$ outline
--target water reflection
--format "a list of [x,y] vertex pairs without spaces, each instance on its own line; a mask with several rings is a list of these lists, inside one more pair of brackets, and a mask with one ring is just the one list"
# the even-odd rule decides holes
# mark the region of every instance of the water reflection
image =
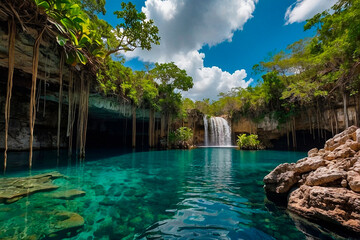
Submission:
[[[59,166],[56,165],[56,152],[41,153],[43,157],[34,162],[34,169],[31,175],[56,170],[70,177],[57,179],[53,182],[60,187],[57,191],[36,193],[9,205],[0,204],[0,239],[11,237],[15,239],[24,236],[39,239],[50,235],[61,219],[54,217],[75,214],[82,216],[84,220],[83,226],[70,234],[69,239],[152,239],[195,239],[301,239],[306,236],[294,226],[294,222],[284,210],[264,201],[265,197],[262,186],[262,177],[278,164],[287,161],[294,161],[302,157],[304,153],[294,153],[266,151],[254,152],[244,152],[229,148],[205,148],[185,151],[115,152],[88,152],[87,161],[81,162],[65,157],[59,159]],[[85,191],[87,195],[68,199],[55,198],[52,194],[73,189]],[[7,176],[26,176],[30,173],[23,171],[9,172]],[[62,239],[62,235],[55,235],[52,239]]]

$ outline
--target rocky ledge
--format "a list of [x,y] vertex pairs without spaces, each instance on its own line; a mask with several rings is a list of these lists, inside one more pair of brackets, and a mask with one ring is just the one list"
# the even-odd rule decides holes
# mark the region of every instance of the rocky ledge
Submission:
[[339,226],[353,232],[360,233],[360,128],[352,126],[341,133],[336,135],[325,143],[324,149],[313,149],[308,152],[308,157],[301,159],[295,163],[285,163],[278,166],[264,178],[265,190],[269,199],[275,201],[283,201],[287,204],[287,208],[291,211],[308,219],[318,222],[330,224],[332,226]]
[[49,191],[57,189],[59,187],[52,183],[52,180],[58,178],[62,178],[66,177],[57,172],[52,172],[48,173],[32,176],[28,177],[14,178],[0,178],[0,203],[12,203],[17,201],[24,197],[32,194],[38,192],[45,191]]

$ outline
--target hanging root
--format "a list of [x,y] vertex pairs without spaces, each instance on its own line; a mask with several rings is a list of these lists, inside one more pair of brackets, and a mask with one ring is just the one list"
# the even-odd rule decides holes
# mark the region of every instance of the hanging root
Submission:
[[69,100],[68,99],[69,104],[68,113],[68,119],[67,132],[67,136],[69,139],[69,144],[68,155],[71,156],[72,154],[73,131],[76,109],[76,104],[75,91],[73,77],[73,71],[70,71],[70,75],[68,92],[68,96]]
[[8,62],[8,72],[7,91],[5,107],[5,141],[4,162],[4,172],[6,171],[7,161],[8,138],[9,119],[10,117],[10,105],[12,93],[13,79],[15,51],[15,45],[16,25],[14,19],[10,19],[8,22],[8,48],[9,52],[8,53],[9,57]]
[[60,145],[60,139],[61,121],[62,102],[63,83],[63,72],[64,58],[64,54],[65,53],[61,52],[60,64],[59,69],[59,94],[58,113],[58,120],[57,139],[57,154],[59,157]]
[[89,96],[90,84],[88,80],[85,80],[84,75],[84,71],[81,72],[80,91],[79,108],[78,112],[77,135],[77,149],[79,152],[79,158],[81,159],[85,158],[86,133],[87,132],[88,110]]
[[29,155],[29,168],[31,169],[32,165],[33,145],[33,135],[36,116],[36,99],[35,101],[36,93],[36,85],[38,69],[39,53],[39,49],[43,33],[44,33],[45,28],[43,28],[43,29],[39,34],[35,42],[33,49],[33,53],[32,74],[32,83],[30,97],[30,105],[29,112],[30,112],[29,116],[30,134]]

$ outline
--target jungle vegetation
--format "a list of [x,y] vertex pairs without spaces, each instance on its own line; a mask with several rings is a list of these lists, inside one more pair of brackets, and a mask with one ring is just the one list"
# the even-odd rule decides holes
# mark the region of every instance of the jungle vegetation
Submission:
[[236,142],[239,149],[244,150],[259,150],[264,148],[261,143],[259,139],[258,141],[258,135],[254,134],[248,134],[250,135],[245,134],[241,134],[240,136],[239,134]]
[[[293,133],[293,144],[296,145],[295,128],[295,117],[301,113],[307,113],[313,133],[315,128],[320,129],[319,125],[330,124],[334,135],[338,130],[338,121],[334,110],[341,102],[344,110],[346,126],[350,125],[347,113],[347,108],[350,101],[356,104],[356,119],[354,124],[359,124],[360,102],[359,94],[360,80],[360,0],[340,0],[329,10],[318,14],[307,21],[304,30],[316,29],[317,33],[314,37],[300,40],[292,44],[288,48],[273,55],[270,60],[261,62],[253,67],[253,71],[264,74],[255,84],[244,89],[239,88],[220,94],[217,101],[204,100],[195,102],[190,99],[182,99],[181,92],[189,90],[193,85],[192,79],[184,70],[180,69],[173,63],[157,63],[143,71],[135,71],[124,66],[121,53],[139,48],[149,51],[154,44],[159,44],[160,40],[158,29],[152,20],[146,18],[145,14],[136,10],[135,5],[130,2],[120,4],[120,9],[113,12],[120,21],[114,27],[100,17],[106,12],[104,0],[4,0],[1,4],[2,14],[8,15],[8,33],[9,65],[5,111],[5,168],[6,166],[7,133],[9,124],[14,62],[15,36],[17,32],[25,32],[32,28],[37,33],[33,48],[33,62],[29,122],[30,128],[30,149],[29,164],[31,168],[33,134],[36,118],[35,109],[39,48],[45,36],[57,42],[60,59],[59,66],[59,110],[58,125],[60,126],[63,85],[63,68],[70,69],[68,92],[69,105],[67,135],[69,139],[69,153],[72,148],[72,137],[76,114],[77,116],[77,147],[80,157],[85,157],[85,148],[90,82],[95,83],[95,89],[105,95],[113,95],[130,102],[133,107],[133,146],[136,138],[136,108],[150,108],[149,146],[154,145],[154,124],[155,112],[161,112],[161,136],[169,136],[171,122],[178,120],[183,121],[193,109],[208,115],[221,115],[225,114],[234,119],[246,116],[257,122],[267,116],[274,118],[283,126]],[[59,127],[57,139],[59,148],[60,131]],[[84,79],[85,72],[92,77]],[[318,135],[324,134],[318,130]]]
[[[349,127],[348,106],[350,99],[356,107],[356,118],[354,124],[358,125],[360,118],[360,27],[360,0],[339,0],[332,8],[316,15],[305,23],[304,30],[316,29],[316,34],[313,38],[302,39],[290,45],[284,50],[272,55],[271,60],[261,62],[253,67],[254,72],[263,74],[261,79],[255,84],[246,88],[235,88],[228,92],[219,94],[219,99],[215,101],[206,100],[189,103],[189,99],[185,100],[187,106],[192,105],[192,107],[208,115],[227,115],[231,118],[247,117],[257,122],[268,116],[277,120],[280,126],[284,127],[293,132],[293,143],[296,147],[295,126],[295,117],[301,114],[308,115],[310,125],[314,134],[314,129],[321,129],[322,125],[331,125],[333,135],[338,132],[338,120],[334,110],[341,103],[345,114],[345,126]],[[322,131],[318,130],[318,136],[323,135]]]
[[8,19],[8,33],[9,65],[5,111],[5,140],[4,169],[6,169],[7,154],[7,141],[10,112],[14,67],[15,36],[17,32],[25,32],[31,31],[37,33],[33,49],[33,60],[29,123],[30,127],[30,145],[29,168],[32,164],[32,155],[33,135],[36,118],[35,108],[39,50],[42,41],[54,41],[58,44],[59,66],[59,98],[57,146],[59,150],[61,111],[63,94],[63,69],[67,68],[71,74],[68,80],[68,95],[69,103],[67,135],[69,139],[69,154],[71,154],[75,116],[77,116],[77,132],[76,149],[80,158],[85,157],[85,148],[90,84],[95,85],[95,89],[105,95],[115,95],[130,102],[135,110],[134,118],[136,123],[136,107],[151,108],[151,115],[150,119],[154,119],[154,111],[159,111],[165,116],[164,120],[170,121],[179,112],[181,105],[181,91],[185,91],[192,87],[192,78],[188,76],[184,70],[180,69],[173,63],[156,64],[152,69],[148,68],[147,71],[134,71],[124,66],[121,57],[121,53],[139,48],[149,51],[154,44],[159,44],[160,39],[157,28],[152,19],[147,19],[145,14],[137,11],[135,5],[130,2],[119,4],[119,10],[113,12],[119,20],[117,25],[113,26],[99,17],[106,12],[104,0],[5,0],[0,5],[1,11]]

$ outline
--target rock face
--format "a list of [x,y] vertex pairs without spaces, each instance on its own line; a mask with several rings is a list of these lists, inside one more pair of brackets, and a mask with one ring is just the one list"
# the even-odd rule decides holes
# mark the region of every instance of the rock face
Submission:
[[344,227],[353,232],[360,232],[360,128],[352,126],[341,133],[336,135],[325,143],[324,149],[311,149],[308,153],[308,157],[291,164],[286,163],[278,166],[264,178],[265,188],[266,193],[273,199],[277,197],[281,200],[287,199],[287,208],[291,211],[311,220],[329,223]]

